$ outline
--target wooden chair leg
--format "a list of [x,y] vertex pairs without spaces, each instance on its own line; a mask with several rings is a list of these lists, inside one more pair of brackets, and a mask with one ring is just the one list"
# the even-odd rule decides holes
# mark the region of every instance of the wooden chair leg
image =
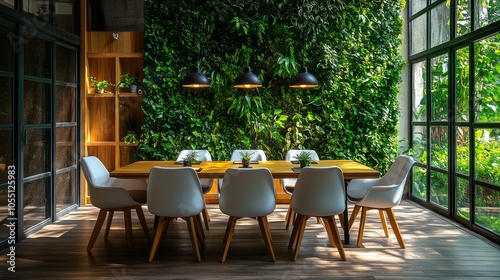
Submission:
[[267,217],[263,216],[264,217],[258,217],[259,226],[261,231],[262,236],[264,240],[265,245],[272,262],[275,262],[276,259],[274,251],[272,245],[272,240],[269,228]]
[[104,209],[100,209],[93,231],[86,250],[89,251],[92,249],[98,236],[105,219],[108,211]]
[[210,219],[207,207],[205,206],[207,205],[205,205],[202,211],[203,218],[205,226],[206,229],[209,230],[209,225]]
[[339,216],[339,221],[341,226],[345,231],[344,220],[344,213],[341,213],[337,216]]
[[223,255],[221,261],[221,262],[225,262],[227,255],[228,251],[231,241],[234,231],[237,219],[237,217],[230,216],[228,222],[224,239],[224,248]]
[[362,240],[365,224],[367,212],[367,208],[366,207],[362,207],[362,211],[360,223],[359,227],[359,231],[357,241],[357,247],[360,247],[362,242]]
[[391,224],[391,226],[395,234],[399,244],[402,249],[406,248],[405,247],[405,246],[400,229],[396,220],[396,218],[394,212],[392,208],[385,209],[386,212],[388,217]]
[[201,262],[201,256],[198,244],[198,239],[196,231],[195,218],[192,216],[191,216],[186,219],[186,220],[188,228],[189,234],[196,260],[199,262]]
[[137,215],[140,222],[145,235],[149,242],[151,242],[151,237],[146,220],[144,214],[142,207],[140,205],[135,208],[136,210]]
[[286,225],[285,229],[288,230],[294,219],[295,214],[294,213],[293,209],[291,207],[291,205],[290,205],[287,212],[285,220],[286,220]]
[[348,230],[350,230],[356,218],[361,207],[362,206],[355,205],[352,212],[350,218],[349,216],[348,226]]
[[344,262],[346,260],[346,256],[345,253],[340,237],[334,216],[329,216],[331,217],[327,217],[324,221],[326,222],[328,226],[326,227],[330,228],[330,231],[334,240],[335,245],[337,248],[339,252],[341,258]]
[[148,261],[151,262],[153,259],[161,240],[162,240],[164,236],[164,232],[165,232],[168,225],[167,226],[167,221],[166,217],[158,217],[157,221],[157,228],[155,234],[154,240],[152,245]]
[[108,213],[107,223],[106,226],[104,238],[106,240],[108,237],[109,233],[113,218],[114,214],[114,210],[109,210]]
[[131,214],[131,210],[129,209],[124,209],[124,219],[126,235],[128,249],[132,249],[132,229]]
[[[299,225],[300,223],[300,229],[298,229],[297,239],[295,249],[293,256],[293,261],[295,261],[297,260],[300,248],[304,233],[308,217],[304,215],[300,215],[300,220]],[[299,227],[298,225],[294,225],[294,230],[295,228],[295,227]],[[299,217],[296,218],[299,219]]]
[[329,225],[328,218],[330,217],[321,217],[322,219],[322,223],[324,226],[327,232],[327,233],[330,243],[331,246],[335,246],[335,243],[332,231],[331,230],[331,226]]
[[389,237],[389,235],[386,219],[384,214],[384,210],[380,209],[378,210],[382,225],[384,232],[386,237]]
[[206,248],[205,247],[205,241],[206,237],[203,228],[203,224],[201,220],[201,213],[195,216],[194,217],[195,229],[198,242],[200,243],[202,249]]
[[294,223],[294,227],[291,234],[288,246],[289,249],[293,248],[293,246],[296,242],[297,236],[298,236],[298,232],[301,227],[302,217],[302,215],[296,215],[296,217]]

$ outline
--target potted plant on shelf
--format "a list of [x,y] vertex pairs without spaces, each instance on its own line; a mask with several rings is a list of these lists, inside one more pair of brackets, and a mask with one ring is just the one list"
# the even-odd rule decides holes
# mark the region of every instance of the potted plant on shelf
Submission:
[[186,154],[186,155],[183,159],[183,166],[192,166],[193,163],[196,162],[197,156],[197,152],[193,150]]
[[123,136],[123,140],[126,145],[130,145],[131,143],[135,143],[134,144],[138,142],[138,140],[135,132],[131,131],[130,130],[124,138]]
[[135,75],[137,76],[130,76],[130,73],[126,73],[122,75],[121,74],[120,85],[119,83],[119,88],[129,88],[131,93],[136,93],[137,91],[137,85],[139,81],[138,74]]
[[310,165],[312,162],[312,157],[310,153],[305,151],[301,151],[300,153],[294,156],[299,162],[301,168],[303,168]]
[[254,153],[254,152],[241,151],[240,154],[242,162],[243,167],[248,168],[250,163],[251,157]]
[[105,93],[107,87],[110,86],[115,86],[112,83],[106,80],[98,81],[97,80],[95,77],[91,76],[90,79],[90,83],[92,84],[92,88],[96,89],[95,90],[95,93],[99,93],[100,94]]

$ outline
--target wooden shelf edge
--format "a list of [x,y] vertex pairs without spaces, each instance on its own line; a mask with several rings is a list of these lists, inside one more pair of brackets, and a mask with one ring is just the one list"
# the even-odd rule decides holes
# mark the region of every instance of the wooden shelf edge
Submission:
[[113,141],[89,141],[85,144],[87,144],[87,146],[116,146],[117,142]]
[[120,94],[119,92],[119,97],[122,98],[134,98],[141,97],[143,96],[137,93],[125,92],[121,92]]
[[116,95],[113,93],[101,93],[103,94],[95,93],[87,93],[87,97],[92,98],[112,98]]
[[87,53],[87,58],[143,58],[145,54],[141,53]]

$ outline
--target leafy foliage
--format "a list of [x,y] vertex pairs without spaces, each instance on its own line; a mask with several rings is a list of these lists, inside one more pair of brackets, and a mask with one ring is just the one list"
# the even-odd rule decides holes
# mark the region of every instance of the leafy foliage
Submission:
[[[232,149],[264,149],[270,159],[282,159],[287,149],[314,149],[324,158],[344,158],[356,160],[385,172],[397,155],[397,126],[399,115],[397,98],[403,61],[400,52],[402,23],[400,17],[401,1],[343,0],[319,0],[219,1],[145,0],[145,56],[143,109],[145,117],[140,147],[144,159],[172,159],[182,149],[208,149],[216,160],[229,159]],[[196,64],[211,80],[212,88],[194,91],[180,87],[183,76]],[[287,82],[299,71],[301,65],[306,65],[311,73],[315,75],[321,85],[317,88],[308,90],[289,89]],[[246,91],[233,88],[231,84],[248,64],[264,83],[262,88]]]

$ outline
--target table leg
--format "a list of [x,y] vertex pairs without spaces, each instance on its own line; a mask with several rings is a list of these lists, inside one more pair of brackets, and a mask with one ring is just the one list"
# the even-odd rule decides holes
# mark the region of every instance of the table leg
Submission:
[[[348,222],[349,219],[348,214],[348,204],[347,199],[346,197],[345,203],[344,218],[343,225],[344,223],[343,231],[344,229],[344,244],[346,244],[346,245],[350,243],[350,239]],[[345,187],[347,191],[347,186],[349,182],[349,180],[345,180]]]

